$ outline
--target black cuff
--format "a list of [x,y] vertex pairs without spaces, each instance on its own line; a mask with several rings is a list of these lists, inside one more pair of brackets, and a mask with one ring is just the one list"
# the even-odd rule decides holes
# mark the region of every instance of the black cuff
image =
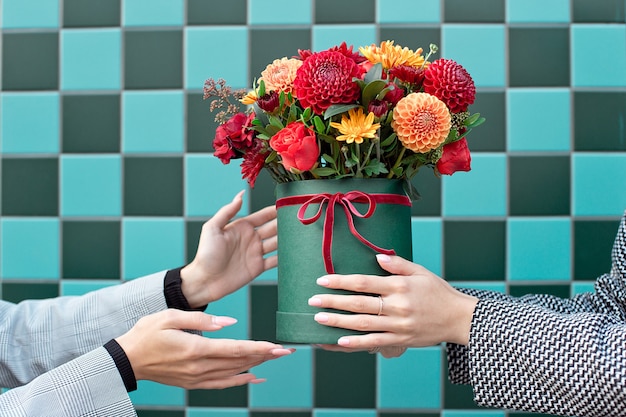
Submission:
[[208,305],[198,308],[192,308],[183,293],[181,285],[182,283],[180,272],[183,267],[179,267],[179,268],[168,270],[165,276],[164,283],[164,295],[168,308],[173,308],[188,311],[204,311]]
[[135,391],[137,388],[137,381],[130,362],[125,352],[115,339],[112,339],[104,345],[104,347],[112,357],[126,388],[127,392]]

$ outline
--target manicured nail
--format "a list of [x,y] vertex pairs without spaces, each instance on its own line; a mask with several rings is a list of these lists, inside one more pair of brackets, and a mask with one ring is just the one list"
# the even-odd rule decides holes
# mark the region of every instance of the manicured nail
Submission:
[[265,378],[257,378],[250,381],[250,384],[260,384],[265,382],[268,380]]
[[377,254],[376,256],[379,262],[383,263],[387,263],[391,261],[391,259],[388,255],[384,254]]
[[324,323],[328,322],[328,315],[323,313],[319,313],[315,314],[314,318],[317,322]]
[[322,300],[316,297],[311,297],[308,301],[308,305],[312,306],[316,306],[318,307],[322,305]]
[[214,316],[213,320],[214,324],[222,326],[228,326],[237,323],[237,319],[231,317],[223,316]]
[[280,348],[276,348],[271,350],[271,354],[278,357],[288,355],[294,352],[290,349]]
[[318,278],[316,282],[318,285],[325,286],[329,285],[329,281],[328,278],[322,277],[320,278]]
[[350,340],[346,337],[341,337],[337,342],[338,345],[346,347],[350,345]]

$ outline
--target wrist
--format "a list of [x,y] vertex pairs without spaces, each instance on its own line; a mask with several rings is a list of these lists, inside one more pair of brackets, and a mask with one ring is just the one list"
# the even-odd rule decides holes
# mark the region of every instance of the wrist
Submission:
[[192,309],[204,309],[208,303],[207,297],[203,297],[205,289],[200,283],[204,281],[197,277],[196,278],[197,273],[193,263],[193,262],[180,269],[180,274],[181,282],[180,287],[183,295]]
[[469,342],[472,322],[475,308],[478,302],[478,298],[459,292],[456,293],[458,298],[453,305],[457,307],[453,316],[453,320],[450,327],[452,331],[449,341],[457,344],[467,346]]

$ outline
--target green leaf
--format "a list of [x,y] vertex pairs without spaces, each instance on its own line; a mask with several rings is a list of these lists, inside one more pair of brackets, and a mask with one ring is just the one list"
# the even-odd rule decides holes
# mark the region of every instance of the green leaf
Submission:
[[258,97],[261,97],[265,95],[265,84],[263,80],[261,79],[259,83],[259,86]]
[[385,147],[391,144],[396,138],[396,134],[395,132],[393,133],[383,141],[381,142],[381,146]]
[[479,117],[474,123],[466,125],[468,126],[466,127],[472,128],[476,127],[482,124],[486,121],[486,118],[482,117]]
[[464,122],[464,125],[471,125],[477,121],[480,116],[480,113],[476,113],[466,118]]
[[348,111],[359,106],[358,104],[334,104],[336,105],[331,105],[324,113],[324,118],[325,120],[331,118],[331,117]]
[[316,115],[313,119],[313,121],[315,128],[318,133],[323,134],[326,132],[326,126],[320,117]]
[[368,84],[373,81],[376,80],[380,80],[382,77],[382,65],[381,63],[377,63],[371,67],[369,71],[365,74],[364,79],[365,83]]
[[276,151],[272,151],[266,158],[265,161],[266,165],[268,163],[270,163],[277,159],[277,155],[278,156]]
[[297,114],[297,107],[295,106],[291,106],[290,105],[289,112],[287,119],[287,124],[288,124],[296,120],[297,120],[298,115]]
[[320,167],[313,169],[311,172],[316,175],[322,177],[326,176],[330,176],[338,174],[337,170],[333,168],[327,167]]
[[386,87],[387,83],[382,80],[374,80],[366,85],[363,90],[362,97],[363,108],[367,108],[371,100],[373,99]]
[[388,171],[384,163],[381,162],[376,159],[374,159],[370,161],[370,162],[367,166],[363,167],[363,172],[368,176],[375,176],[375,175],[388,173]]
[[322,155],[322,158],[327,162],[334,165],[335,163],[335,159],[331,156],[325,153],[325,154]]
[[278,118],[274,116],[270,115],[269,118],[269,122],[271,126],[278,127],[279,129],[283,129],[284,127],[284,126],[281,120]]
[[308,122],[311,118],[312,114],[312,109],[309,107],[307,107],[304,111],[301,117],[304,122]]
[[260,108],[256,102],[253,105],[254,112],[256,116],[256,120],[257,118],[261,124],[266,125],[270,123],[266,113]]

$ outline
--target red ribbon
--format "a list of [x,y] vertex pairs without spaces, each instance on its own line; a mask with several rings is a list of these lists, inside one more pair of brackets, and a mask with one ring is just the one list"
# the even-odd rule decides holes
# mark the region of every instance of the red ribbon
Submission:
[[[325,268],[328,274],[334,273],[334,267],[332,261],[332,239],[335,215],[335,205],[341,205],[344,211],[350,231],[360,242],[379,253],[390,255],[395,255],[395,251],[391,249],[385,249],[377,246],[363,237],[355,228],[353,215],[360,218],[369,218],[374,214],[377,204],[397,204],[411,207],[411,201],[406,195],[390,194],[369,194],[359,191],[351,191],[344,194],[340,193],[331,194],[327,193],[312,194],[284,197],[277,200],[276,208],[293,205],[301,204],[296,216],[302,224],[307,225],[314,223],[321,217],[324,204],[327,205],[323,226],[322,245],[322,251]],[[316,214],[309,217],[305,217],[306,210],[312,204],[319,204]],[[352,203],[367,203],[367,212],[361,213]]]

